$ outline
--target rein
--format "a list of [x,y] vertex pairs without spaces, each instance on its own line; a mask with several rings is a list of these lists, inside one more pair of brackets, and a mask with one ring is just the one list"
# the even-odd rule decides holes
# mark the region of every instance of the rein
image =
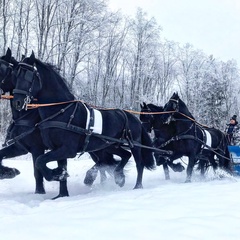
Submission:
[[[198,123],[196,120],[188,116],[183,113],[179,112],[175,110],[171,111],[157,112],[141,112],[132,110],[124,109],[123,110],[125,111],[133,114],[142,115],[159,115],[164,114],[173,113],[177,112],[183,116],[194,122],[198,125],[201,126],[209,128],[207,127],[209,126],[202,124]],[[27,109],[32,109],[42,107],[46,107],[58,105],[62,105],[64,104],[78,102],[85,103],[84,101],[80,100],[70,100],[72,101],[59,102],[55,103],[41,104],[27,104]],[[97,107],[93,105],[89,104],[88,105],[97,109],[106,110],[113,110],[117,108],[109,108]],[[13,96],[11,95],[2,95],[1,94],[0,99],[13,99]]]

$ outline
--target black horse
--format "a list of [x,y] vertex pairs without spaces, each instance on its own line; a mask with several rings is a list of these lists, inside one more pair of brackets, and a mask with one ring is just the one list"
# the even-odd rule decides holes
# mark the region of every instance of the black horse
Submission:
[[[14,68],[18,65],[18,63],[15,59],[11,58],[11,53],[10,49],[8,49],[7,54],[1,57],[0,58],[0,80],[1,84],[4,82],[9,80],[12,76],[12,72]],[[5,155],[4,152],[2,155],[1,153],[4,151],[0,151],[0,175],[0,179],[4,179],[6,178],[8,179],[13,178],[19,174],[20,174],[20,171],[18,169],[14,168],[10,168],[2,165],[2,160]],[[8,154],[10,159],[11,155],[15,156],[14,155],[14,152],[16,151],[10,151]],[[18,148],[18,150],[17,150],[20,154],[24,152],[26,152],[22,149]],[[3,93],[0,88],[0,92],[1,94]]]
[[163,107],[159,107],[153,104],[146,104],[144,101],[143,104],[140,104],[141,108],[140,120],[148,133],[154,132],[154,138],[153,143],[154,147],[159,148],[161,147],[164,150],[169,150],[173,151],[173,154],[168,156],[166,155],[159,154],[156,152],[154,153],[156,161],[156,163],[158,166],[162,165],[164,170],[165,175],[165,179],[168,180],[170,179],[169,170],[168,166],[172,168],[173,171],[177,172],[181,172],[185,169],[180,162],[175,164],[174,165],[173,161],[181,157],[183,157],[179,154],[175,154],[174,149],[174,142],[165,145],[166,142],[175,134],[174,131],[174,122],[168,125],[163,123],[163,122],[160,116],[161,113],[163,113]]
[[[174,164],[173,161],[184,156],[183,152],[179,151],[179,145],[177,137],[176,121],[172,121],[167,124],[163,122],[162,116],[164,113],[162,106],[157,106],[153,104],[148,104],[144,103],[141,106],[141,110],[143,114],[139,116],[148,132],[154,131],[155,138],[154,139],[154,146],[161,149],[170,150],[174,153],[170,156],[163,156],[156,153],[155,154],[157,165],[163,165],[165,173],[166,179],[169,174],[168,165],[175,171],[181,172],[184,168],[180,163]],[[204,149],[202,150],[202,154],[198,156],[197,162],[197,170],[201,170],[201,176],[203,177],[208,168],[212,166],[215,171],[217,168],[217,164],[214,159],[214,152]]]
[[[36,184],[35,193],[39,193],[41,194],[45,193],[43,181],[43,177],[39,170],[35,166],[35,161],[38,156],[44,153],[45,147],[41,139],[41,135],[39,129],[33,127],[40,121],[39,112],[35,109],[29,110],[28,113],[18,111],[12,107],[12,101],[10,98],[13,119],[12,123],[9,127],[6,142],[6,147],[0,150],[0,164],[3,158],[10,158],[26,154],[30,152],[33,158],[34,173]],[[84,180],[84,184],[91,185],[96,178],[98,170],[100,173],[102,183],[106,180],[106,170],[110,175],[119,162],[114,159],[112,154],[108,150],[108,152],[100,150],[100,151],[89,153],[96,164],[88,171]],[[9,91],[11,95],[14,88],[12,81],[14,75],[14,71],[18,65],[18,62],[12,56],[11,50],[8,49],[5,55],[0,58],[0,89],[5,93]],[[16,168],[10,168],[0,165],[0,179],[8,178],[12,178],[20,173]],[[123,149],[120,148],[112,152],[119,155],[123,161],[128,161],[132,154]],[[68,196],[67,184],[66,179],[60,182],[60,191],[58,196],[53,199],[60,197]],[[117,183],[122,187],[124,184],[124,178],[120,177],[116,178]],[[67,164],[66,159],[62,161],[58,161],[59,166],[66,168]],[[115,175],[119,176],[121,173]]]
[[216,170],[217,166],[214,162],[214,155],[217,157],[220,168],[229,173],[232,173],[230,156],[227,145],[227,141],[226,137],[223,132],[217,129],[204,127],[197,123],[185,104],[180,98],[177,93],[174,93],[164,107],[164,112],[165,112],[162,116],[163,122],[170,124],[173,122],[175,123],[175,134],[171,141],[177,141],[176,148],[174,152],[188,157],[189,159],[187,170],[187,175],[186,182],[190,182],[194,165],[198,159],[203,157],[203,160],[207,156],[209,161],[211,161],[213,168]]
[[[40,194],[45,194],[45,190],[44,185],[43,176],[40,171],[36,167],[36,161],[37,157],[43,154],[46,149],[47,149],[42,140],[41,134],[39,129],[34,126],[40,121],[40,117],[37,109],[33,109],[26,112],[20,112],[15,109],[12,104],[13,100],[10,98],[10,102],[12,113],[12,121],[8,129],[7,136],[5,142],[5,147],[0,150],[0,161],[1,165],[0,172],[0,179],[8,178],[12,178],[21,172],[17,171],[19,170],[9,168],[2,165],[2,160],[6,158],[11,158],[23,155],[30,153],[32,154],[34,173],[35,181],[35,193]],[[15,71],[18,65],[18,61],[15,60],[12,56],[11,50],[8,48],[6,55],[2,56],[0,60],[0,88],[4,94],[5,93],[9,92],[11,95],[14,88],[14,86],[12,82],[14,77]],[[54,199],[59,197],[68,196],[67,183],[65,178],[60,184],[59,194]],[[58,167],[66,169],[67,163],[67,159],[62,159],[62,161],[58,161]]]
[[[41,132],[44,143],[51,151],[41,155],[37,159],[36,166],[42,173],[46,180],[60,180],[66,177],[66,173],[63,168],[57,172],[50,169],[46,166],[48,162],[59,160],[63,158],[74,158],[78,152],[92,152],[108,148],[109,147],[116,148],[123,145],[129,147],[136,163],[137,173],[137,178],[135,188],[142,188],[142,179],[144,166],[148,169],[154,169],[155,165],[151,147],[151,140],[138,118],[127,112],[119,109],[111,110],[97,110],[80,101],[75,100],[74,96],[69,90],[63,78],[50,65],[42,63],[40,60],[36,59],[33,52],[30,57],[23,60],[19,65],[18,73],[16,79],[16,87],[14,90],[14,105],[16,109],[20,111],[26,108],[27,104],[35,98],[46,107],[39,107],[38,110],[42,121],[38,125]],[[117,168],[118,172],[121,172],[126,163],[121,160]],[[99,127],[94,130],[94,123],[94,119],[98,121]]]

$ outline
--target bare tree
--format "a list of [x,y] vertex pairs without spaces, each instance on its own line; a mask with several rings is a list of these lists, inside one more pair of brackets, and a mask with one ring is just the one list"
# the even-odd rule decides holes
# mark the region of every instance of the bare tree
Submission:
[[0,21],[1,19],[0,26],[0,33],[2,33],[2,38],[1,42],[2,48],[2,52],[4,55],[6,48],[7,50],[8,34],[8,30],[10,18],[11,12],[11,1],[9,0],[1,0],[0,3],[1,10]]
[[38,41],[37,40],[38,46],[37,53],[39,58],[44,59],[45,56],[47,51],[48,42],[50,41],[49,36],[50,31],[53,26],[57,8],[59,7],[59,1],[57,0],[35,0],[35,5],[34,5],[36,13],[36,30]]
[[131,46],[131,50],[133,53],[132,59],[132,63],[130,63],[131,75],[132,73],[131,79],[131,83],[130,90],[131,88],[130,96],[133,108],[139,108],[139,103],[143,95],[143,91],[144,81],[148,81],[148,73],[149,67],[146,67],[151,65],[154,60],[154,53],[156,50],[156,46],[159,40],[160,31],[160,27],[156,23],[155,18],[147,19],[147,15],[139,8],[136,15],[136,19],[132,21],[130,27],[131,31],[131,35],[129,36],[131,40]]

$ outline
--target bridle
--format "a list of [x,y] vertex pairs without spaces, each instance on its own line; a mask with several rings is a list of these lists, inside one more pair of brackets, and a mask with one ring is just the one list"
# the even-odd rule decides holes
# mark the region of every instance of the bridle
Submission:
[[[148,121],[143,121],[141,120],[143,126],[149,133],[151,132],[153,128],[153,124],[154,118],[152,114],[148,114],[144,116],[148,116]],[[147,108],[143,108],[142,111],[142,112],[146,112],[151,113],[151,109],[148,107]]]
[[179,100],[177,100],[172,98],[168,101],[172,101],[173,103],[173,110],[177,112],[179,112]]
[[24,101],[22,108],[23,109],[27,110],[27,105],[34,99],[33,92],[34,86],[37,79],[38,82],[41,90],[42,86],[42,83],[39,72],[38,71],[35,65],[25,64],[27,63],[20,62],[18,66],[17,77],[17,79],[22,78],[20,81],[26,81],[30,83],[30,87],[26,90],[24,90],[16,88],[13,90],[13,94],[17,94],[24,95],[26,96],[23,101]]
[[179,100],[178,100],[171,98],[170,97],[169,101],[164,108],[164,111],[170,111],[166,109],[167,107],[170,103],[171,101],[172,103],[172,113],[169,113],[169,115],[166,120],[165,122],[168,124],[172,121],[176,120],[175,119],[173,115],[177,112],[179,112]]

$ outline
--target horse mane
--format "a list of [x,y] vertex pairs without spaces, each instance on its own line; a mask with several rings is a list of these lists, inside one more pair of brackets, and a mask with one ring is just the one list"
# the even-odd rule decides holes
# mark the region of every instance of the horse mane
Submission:
[[41,66],[42,67],[47,69],[48,71],[52,71],[57,77],[61,79],[61,81],[59,81],[59,84],[62,85],[63,88],[69,91],[69,93],[73,95],[71,91],[70,90],[70,86],[66,79],[60,74],[60,70],[57,66],[50,63],[45,63],[40,60],[36,58],[35,57],[35,62],[36,64]]
[[151,104],[147,104],[148,107],[155,112],[163,112],[163,108],[164,110],[163,106],[158,106],[154,104],[150,103]]
[[179,98],[179,109],[183,109],[183,111],[180,110],[178,111],[188,116],[193,119],[195,119],[184,102]]
[[[149,104],[147,104],[147,106],[151,111],[152,112],[164,112],[164,110],[163,106],[158,106],[151,103]],[[155,114],[153,115],[155,119],[156,120],[162,122],[161,117],[163,115],[159,114]]]

